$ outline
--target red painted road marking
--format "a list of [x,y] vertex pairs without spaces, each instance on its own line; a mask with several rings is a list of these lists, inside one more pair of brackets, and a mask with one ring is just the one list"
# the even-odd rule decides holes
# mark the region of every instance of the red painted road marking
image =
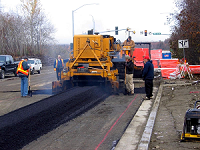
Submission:
[[200,91],[191,91],[190,94],[193,93],[200,93]]
[[104,137],[103,139],[98,145],[95,149],[96,150],[100,147],[103,142],[104,142],[108,135],[111,131],[115,125],[116,125],[119,120],[125,113],[131,105],[133,102],[134,100],[135,102],[136,97],[137,99],[138,93],[133,100],[131,102],[126,109],[115,122],[111,127]]

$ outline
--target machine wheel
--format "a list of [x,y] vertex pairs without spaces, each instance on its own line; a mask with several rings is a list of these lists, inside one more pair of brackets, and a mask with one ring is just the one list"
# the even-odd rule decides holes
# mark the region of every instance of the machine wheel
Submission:
[[180,142],[186,142],[184,137],[181,141],[180,139]]
[[4,79],[5,77],[5,71],[3,69],[0,74],[0,79]]
[[112,88],[112,93],[115,95],[119,95],[120,90],[119,90],[115,85],[113,90]]
[[39,73],[37,74],[40,74],[40,70],[36,71]]
[[[109,80],[105,79],[104,83],[103,87],[104,85],[105,92],[112,93],[112,88],[111,84]],[[101,86],[102,86],[102,85],[101,84]]]
[[31,75],[34,75],[34,70],[35,72],[34,67],[32,71],[31,70]]

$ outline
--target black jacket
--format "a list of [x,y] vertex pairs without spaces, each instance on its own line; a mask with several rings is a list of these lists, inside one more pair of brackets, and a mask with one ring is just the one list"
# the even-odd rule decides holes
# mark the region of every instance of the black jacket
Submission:
[[134,65],[131,59],[130,61],[125,63],[126,69],[126,74],[134,74]]
[[154,78],[154,67],[152,63],[152,61],[150,61],[146,62],[146,64],[144,66],[143,72],[142,76],[144,80],[148,80],[146,79],[153,80]]

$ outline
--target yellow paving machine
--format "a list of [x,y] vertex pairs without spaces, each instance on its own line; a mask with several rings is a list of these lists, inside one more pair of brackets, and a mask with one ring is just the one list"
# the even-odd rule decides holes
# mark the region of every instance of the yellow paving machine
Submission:
[[115,92],[119,92],[120,88],[124,89],[124,80],[125,76],[124,72],[125,66],[124,67],[125,62],[125,58],[120,55],[121,50],[120,41],[116,41],[115,37],[108,35],[75,35],[73,41],[73,51],[68,62],[67,62],[65,67],[61,74],[61,81],[56,81],[52,82],[52,92],[57,93],[65,90],[75,86],[99,85],[110,89]]
[[194,140],[200,140],[200,105],[197,106],[197,103],[200,102],[200,100],[198,101],[196,101],[194,105],[194,108],[190,109],[189,109],[186,111],[184,123],[183,130],[181,137],[181,141]]

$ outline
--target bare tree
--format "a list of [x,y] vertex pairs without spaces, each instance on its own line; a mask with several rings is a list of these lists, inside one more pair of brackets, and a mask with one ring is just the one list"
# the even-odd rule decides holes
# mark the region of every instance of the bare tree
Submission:
[[30,45],[30,50],[31,55],[37,54],[41,54],[41,47],[49,42],[54,40],[54,38],[50,35],[53,34],[55,32],[54,28],[51,24],[47,19],[42,10],[42,8],[39,0],[21,0],[22,4],[22,9],[24,13],[25,22],[26,26],[26,34],[27,44]]
[[6,54],[12,54],[14,56],[20,53],[17,53],[21,51],[21,37],[23,36],[20,36],[21,32],[21,26],[22,22],[21,17],[13,13],[11,14],[4,13],[6,14],[1,13],[0,16],[0,37],[1,53]]
[[184,39],[188,39],[189,41],[189,46],[190,48],[185,51],[186,57],[187,60],[192,64],[199,64],[200,62],[200,17],[199,19],[200,13],[200,1],[198,0],[177,0],[176,3],[176,4],[180,11],[175,17],[176,17],[176,23],[172,30],[173,32],[170,38],[170,43],[172,50],[173,48],[174,53],[178,58],[182,58],[183,56],[182,49],[179,49],[178,46],[178,40]]
[[55,39],[51,36],[54,34],[55,30],[54,28],[48,20],[42,10],[39,0],[21,0],[22,4],[23,15],[19,15],[18,13],[11,12],[13,13],[6,13],[0,12],[0,54],[10,54],[14,56],[14,57],[26,55],[40,55],[46,50],[45,46],[49,43],[53,43]]

